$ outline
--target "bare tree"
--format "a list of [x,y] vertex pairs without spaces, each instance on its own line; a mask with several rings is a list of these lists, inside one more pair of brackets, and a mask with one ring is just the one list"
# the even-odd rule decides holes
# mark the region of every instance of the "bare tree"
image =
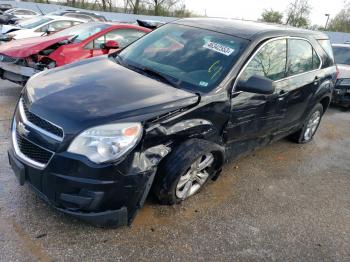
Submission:
[[162,14],[162,12],[164,9],[169,10],[173,8],[174,6],[180,2],[180,0],[147,0],[147,4],[154,10],[154,15],[158,16]]
[[308,1],[309,0],[292,0],[289,4],[287,11],[287,15],[286,24],[291,25],[297,27],[307,27],[309,24],[309,15],[311,11],[311,7]]

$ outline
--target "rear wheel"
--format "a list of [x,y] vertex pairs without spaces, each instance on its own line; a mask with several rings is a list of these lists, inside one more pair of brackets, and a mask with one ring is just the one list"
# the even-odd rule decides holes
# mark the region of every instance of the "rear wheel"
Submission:
[[302,128],[296,132],[291,135],[290,137],[294,142],[299,143],[305,143],[310,142],[313,138],[318,128],[322,118],[323,114],[323,108],[322,104],[319,103],[313,108],[306,119],[304,124]]

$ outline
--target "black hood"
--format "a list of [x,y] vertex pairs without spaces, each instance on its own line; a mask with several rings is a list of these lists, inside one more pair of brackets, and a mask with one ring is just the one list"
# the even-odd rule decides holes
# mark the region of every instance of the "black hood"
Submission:
[[123,67],[112,61],[106,55],[86,60],[40,73],[28,81],[25,93],[25,99],[30,110],[36,114],[63,127],[67,133],[101,124],[113,122],[121,122],[126,120],[141,121],[181,108],[189,106],[198,102],[199,98],[197,94],[178,89]]

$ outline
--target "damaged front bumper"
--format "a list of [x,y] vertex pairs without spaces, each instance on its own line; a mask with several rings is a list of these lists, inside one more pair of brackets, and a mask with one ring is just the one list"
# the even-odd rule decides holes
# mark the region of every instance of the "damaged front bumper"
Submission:
[[64,152],[54,154],[47,166],[41,170],[32,166],[16,154],[14,147],[8,151],[9,162],[21,185],[26,183],[30,185],[39,196],[59,211],[96,226],[109,227],[115,227],[129,225],[131,224],[138,210],[143,206],[152,184],[156,173],[156,166],[159,162],[169,151],[165,146],[159,146],[148,149],[144,152],[135,152],[129,155],[125,160],[118,164],[113,164],[97,165],[89,162],[83,157]]
[[[26,83],[27,80],[32,76],[41,71],[34,68],[16,64],[16,61],[12,62],[0,62],[1,78],[4,79],[17,83],[22,84]],[[5,59],[3,55],[0,55],[0,59],[1,61]]]

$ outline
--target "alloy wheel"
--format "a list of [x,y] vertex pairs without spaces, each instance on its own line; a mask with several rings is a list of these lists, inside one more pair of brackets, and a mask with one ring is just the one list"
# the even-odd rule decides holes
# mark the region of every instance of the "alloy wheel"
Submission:
[[212,165],[214,161],[214,156],[212,153],[208,153],[203,155],[194,162],[189,169],[185,174],[181,176],[176,187],[176,196],[180,199],[185,199],[195,194],[206,182],[210,175],[208,170]]

